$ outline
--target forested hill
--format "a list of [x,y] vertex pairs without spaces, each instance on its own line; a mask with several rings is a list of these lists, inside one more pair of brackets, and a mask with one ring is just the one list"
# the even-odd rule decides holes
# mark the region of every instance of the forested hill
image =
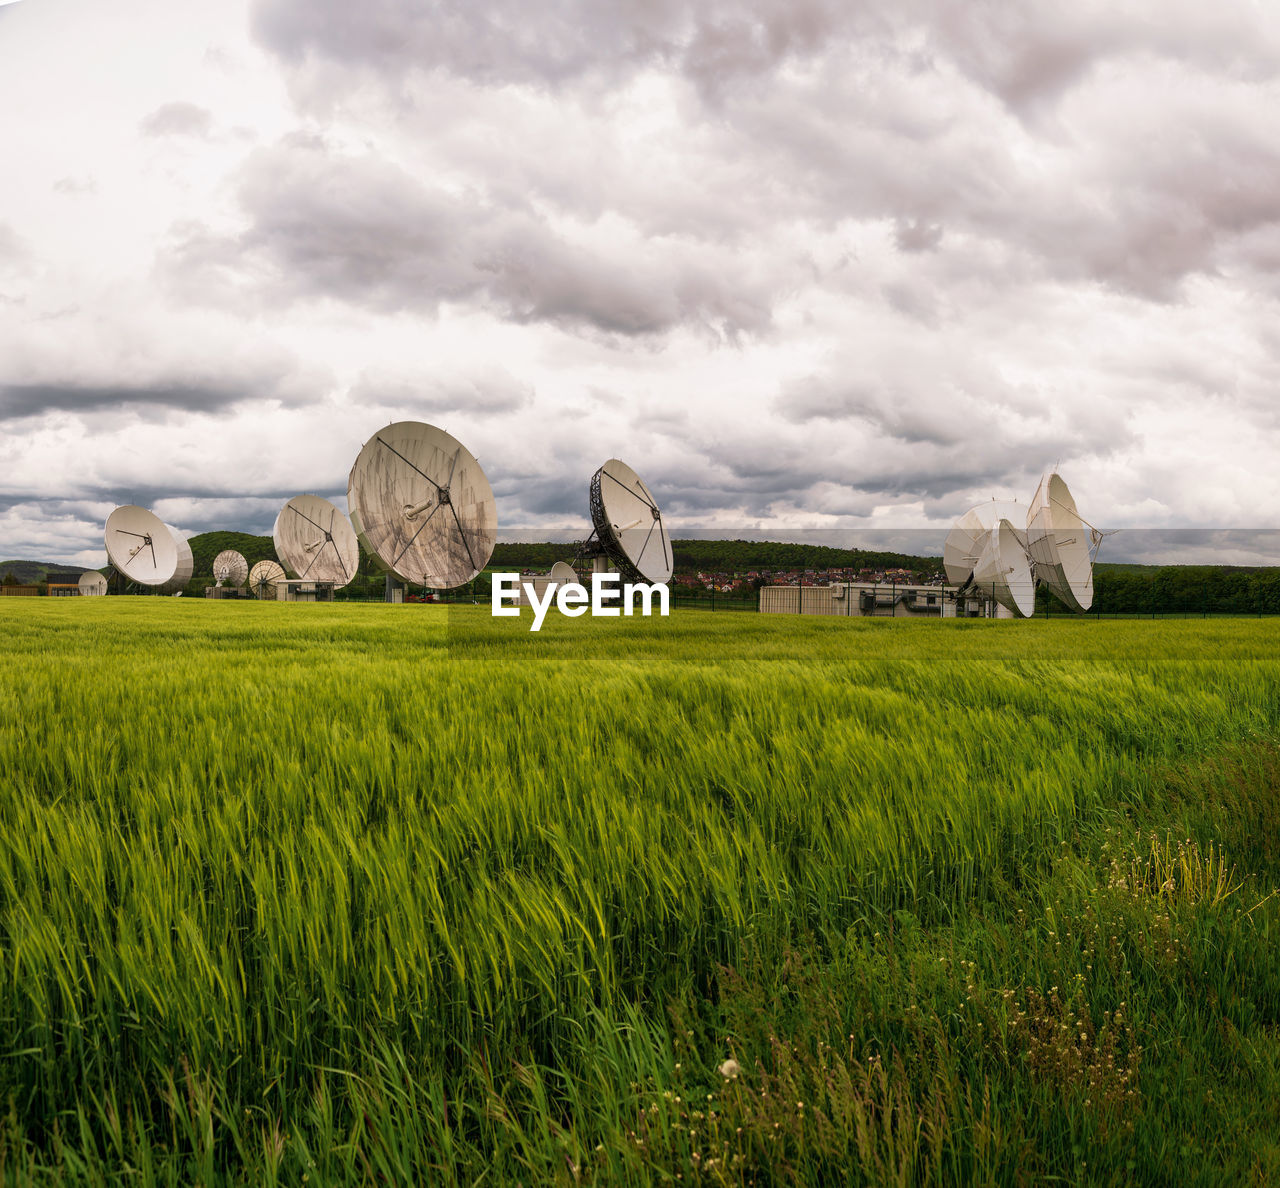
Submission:
[[[838,549],[825,546],[770,541],[675,539],[672,543],[676,572],[744,573],[751,570],[779,571],[813,569],[900,568],[929,571],[940,568],[940,558],[914,556],[895,553]],[[572,560],[574,545],[551,543],[500,543],[494,550],[490,568],[546,570],[556,561]]]
[[12,578],[13,584],[20,585],[38,584],[44,582],[49,572],[82,572],[81,567],[45,561],[10,560],[0,562],[0,581]]
[[[773,571],[848,568],[900,568],[929,571],[940,568],[940,557],[923,558],[904,554],[841,549],[805,544],[735,540],[672,540],[676,572],[732,573],[763,569]],[[276,558],[271,537],[229,532],[213,532],[190,538],[197,575],[210,575],[213,557],[225,548],[240,551],[251,565],[259,559]],[[546,542],[527,543],[497,543],[488,569],[547,571],[557,561],[572,560],[574,545]],[[377,570],[362,548],[360,572],[368,574]]]
[[192,550],[194,566],[194,577],[206,584],[211,584],[213,560],[221,551],[232,550],[242,553],[251,568],[256,562],[267,559],[277,560],[272,538],[231,531],[216,531],[192,536],[188,542]]

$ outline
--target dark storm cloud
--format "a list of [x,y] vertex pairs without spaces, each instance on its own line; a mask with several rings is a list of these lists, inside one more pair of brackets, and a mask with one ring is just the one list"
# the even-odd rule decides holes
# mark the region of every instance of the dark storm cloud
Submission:
[[261,43],[290,62],[318,56],[358,64],[393,78],[413,68],[438,68],[488,84],[513,81],[558,84],[590,74],[614,74],[650,64],[675,64],[697,77],[712,79],[728,73],[756,72],[773,65],[782,57],[814,47],[841,17],[846,5],[818,0],[751,0],[736,4],[655,0],[621,0],[613,3],[573,0],[539,4],[516,0],[497,0],[483,4],[386,0],[354,7],[337,0],[258,0],[253,9],[253,29]]
[[214,383],[194,384],[157,382],[143,385],[58,383],[0,384],[0,420],[11,420],[58,411],[84,413],[151,406],[191,412],[215,412],[226,409],[247,397],[248,393],[237,387],[225,387]]
[[528,516],[549,517],[578,522],[582,526],[578,536],[585,537],[589,531],[587,524],[589,515],[587,486],[585,482],[568,481],[564,475],[552,475],[523,477],[516,480],[493,475],[495,494],[517,504],[521,513]]
[[894,344],[847,352],[823,369],[785,386],[773,409],[783,419],[797,425],[825,424],[857,426],[900,444],[969,451],[975,459],[1015,450],[1031,458],[1045,450],[1082,449],[1104,439],[1113,449],[1132,440],[1122,410],[1112,406],[1072,420],[1064,419],[1060,402],[1040,388],[1010,383],[1000,370],[960,344],[937,338],[915,343],[905,337]]
[[1047,0],[1008,4],[1000,0],[905,0],[892,6],[829,0],[498,0],[472,4],[454,0],[382,0],[355,7],[338,0],[255,0],[252,29],[260,43],[289,63],[323,60],[365,68],[388,80],[418,69],[438,69],[483,83],[561,84],[592,74],[616,79],[639,67],[657,65],[680,71],[713,89],[733,78],[764,75],[785,61],[812,58],[845,41],[874,39],[890,49],[952,64],[1015,111],[1030,111],[1060,97],[1100,63],[1137,52],[1263,78],[1267,71],[1259,53],[1274,53],[1278,42],[1261,6],[1207,6],[1195,0],[1166,0],[1155,17],[1147,5],[1088,1],[1070,6]]
[[209,111],[189,102],[175,101],[165,104],[154,110],[140,122],[139,129],[145,136],[155,137],[166,136],[184,136],[203,138],[208,136],[212,127],[212,116]]
[[66,343],[54,338],[0,375],[0,421],[62,413],[107,431],[123,423],[168,421],[196,414],[227,416],[248,405],[302,407],[324,397],[330,380],[326,372],[309,366],[287,350],[253,335],[232,341],[213,339],[183,352],[186,358],[175,359],[169,343],[122,338],[115,342],[115,353],[91,359],[92,351],[68,351]]
[[686,239],[600,235],[594,227],[579,227],[576,241],[528,206],[496,206],[480,191],[460,194],[426,184],[400,168],[373,156],[357,158],[334,153],[317,141],[295,138],[250,158],[239,194],[250,225],[242,235],[230,239],[197,227],[179,227],[162,265],[174,286],[196,301],[223,290],[226,301],[237,301],[239,283],[295,298],[330,297],[384,312],[435,311],[444,302],[477,304],[516,322],[544,323],[623,336],[655,335],[692,322],[729,335],[765,329],[770,321],[770,286],[733,260]]
[[1155,10],[1144,4],[1087,2],[1067,6],[1050,0],[1008,5],[997,0],[975,0],[960,6],[942,0],[931,0],[912,7],[929,21],[932,44],[980,85],[999,96],[1012,109],[1026,115],[1056,100],[1100,64],[1128,55],[1155,56],[1202,67],[1264,77],[1267,59],[1274,63],[1277,40],[1261,6],[1211,6],[1192,0],[1167,0]]
[[940,224],[931,224],[916,220],[898,219],[895,227],[894,240],[899,251],[910,253],[931,251],[937,248],[942,239],[943,229]]
[[[1188,71],[1214,71],[1243,85],[1280,70],[1280,43],[1261,11],[1169,0],[1155,20],[1145,5],[912,1],[893,6],[793,0],[699,0],[688,4],[559,0],[555,3],[382,3],[356,10],[336,0],[257,0],[253,26],[261,41],[288,63],[326,62],[332,69],[326,85],[391,85],[418,71],[438,71],[488,85],[618,85],[645,66],[690,78],[707,101],[721,156],[756,164],[715,207],[724,228],[797,215],[825,224],[846,217],[894,220],[897,248],[907,253],[939,250],[943,227],[1008,245],[1017,267],[1033,267],[1060,281],[1093,280],[1149,300],[1174,301],[1185,276],[1217,271],[1239,237],[1272,224],[1279,175],[1269,126],[1257,120],[1255,95],[1236,112],[1187,88]],[[1087,79],[1115,86],[1114,103],[1090,125],[1061,126],[1040,118]],[[1015,152],[990,99],[1030,126],[1030,135],[1070,159],[1060,170],[1031,170]],[[548,320],[582,317],[582,272],[551,252],[567,273],[526,316]],[[1113,81],[1128,65],[1171,64],[1169,95],[1144,96]],[[530,270],[546,266],[537,238],[515,229],[529,266],[514,265],[508,286],[519,286]],[[655,323],[650,311],[631,309],[618,317],[625,333]],[[612,200],[634,218],[646,217],[620,178]],[[710,235],[691,195],[688,226]],[[679,227],[678,214],[657,204],[649,215]],[[956,75],[968,82],[969,93],[957,95]]]
[[1099,549],[1097,561],[1165,565],[1226,564],[1244,566],[1280,566],[1280,530],[1239,528],[1155,529],[1134,528],[1120,531],[1106,537]]

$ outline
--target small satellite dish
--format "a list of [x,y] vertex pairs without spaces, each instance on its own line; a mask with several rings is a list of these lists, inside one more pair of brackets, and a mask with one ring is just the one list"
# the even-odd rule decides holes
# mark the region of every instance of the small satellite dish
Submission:
[[274,599],[276,595],[276,584],[285,578],[285,571],[276,561],[267,559],[257,562],[248,573],[249,587],[254,596],[260,599]]
[[443,430],[421,422],[398,422],[376,432],[363,446],[349,474],[348,501],[352,522],[360,541],[387,571],[404,581],[439,589],[458,587],[479,574],[491,557],[497,537],[496,505],[491,487],[479,463],[463,445]]
[[610,459],[594,473],[590,483],[590,505],[592,520],[600,545],[625,576],[649,583],[666,583],[672,575],[673,564],[670,540],[656,500],[634,470],[618,459]]
[[276,519],[272,534],[276,553],[287,569],[299,578],[333,583],[335,589],[343,588],[356,576],[359,562],[359,546],[355,532],[346,516],[331,502],[317,495],[303,494],[288,500]]
[[162,590],[167,593],[183,591],[194,574],[194,558],[188,541],[171,525],[166,525],[177,547],[178,559],[173,576],[163,585]]
[[108,517],[104,529],[104,542],[110,563],[129,581],[148,586],[161,587],[174,578],[179,563],[179,546],[166,525],[150,510],[134,505],[118,506]]
[[246,558],[236,550],[224,550],[215,557],[212,568],[216,586],[242,587],[248,578],[249,568]]
[[81,596],[106,596],[108,588],[108,582],[106,577],[98,571],[87,571],[80,576],[78,585]]
[[560,561],[554,563],[548,575],[549,580],[559,585],[574,583],[578,583],[578,575],[573,566],[566,562]]
[[[1013,525],[1021,525],[1027,515],[1021,504],[1012,501],[992,500],[977,505],[965,512],[948,533],[944,546],[943,559],[947,581],[954,585],[964,585],[973,573],[990,535],[1003,518]],[[1025,536],[1019,527],[1014,532],[1025,548]]]
[[1030,558],[1023,543],[1021,530],[1007,519],[1002,518],[989,533],[972,575],[973,586],[1019,617],[1031,617],[1035,609],[1035,584],[1032,574]]
[[1028,548],[1034,563],[1036,578],[1047,586],[1066,606],[1079,613],[1091,608],[1094,593],[1091,550],[1092,534],[1082,521],[1066,483],[1055,471],[1042,480],[1027,515],[1027,534]]

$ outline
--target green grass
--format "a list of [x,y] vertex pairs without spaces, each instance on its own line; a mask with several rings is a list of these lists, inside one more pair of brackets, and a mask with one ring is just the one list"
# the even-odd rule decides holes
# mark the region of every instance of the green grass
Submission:
[[1280,968],[1277,937],[1279,635],[1269,621],[947,623],[685,614],[622,622],[490,620],[486,609],[107,600],[0,604],[0,1036],[0,1175],[21,1181],[510,1183],[1102,1182],[1273,1182],[1280,1177]]

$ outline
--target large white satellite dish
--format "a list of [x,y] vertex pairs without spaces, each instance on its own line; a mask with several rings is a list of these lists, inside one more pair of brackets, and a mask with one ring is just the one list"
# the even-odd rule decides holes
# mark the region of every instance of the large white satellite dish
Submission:
[[298,578],[333,583],[335,589],[343,588],[356,576],[359,562],[359,546],[355,532],[346,516],[331,502],[317,495],[303,494],[289,500],[278,514],[272,533],[276,553],[286,568]]
[[268,559],[257,562],[248,573],[249,587],[254,596],[260,599],[272,599],[277,597],[276,584],[285,579],[285,571],[276,561]]
[[492,555],[497,535],[496,504],[491,487],[477,460],[462,444],[440,428],[406,420],[377,431],[362,448],[349,474],[348,501],[352,522],[361,542],[390,573],[408,582],[443,590],[465,584],[483,570]]
[[216,587],[227,586],[235,588],[243,586],[247,580],[249,569],[246,558],[237,550],[224,550],[215,557],[212,568]]
[[109,559],[116,570],[131,582],[154,587],[163,586],[174,577],[179,561],[179,546],[165,524],[150,510],[134,505],[118,506],[109,516],[104,527],[104,542]]
[[670,540],[656,500],[634,470],[618,459],[610,459],[593,475],[590,485],[590,507],[593,524],[601,546],[623,573],[634,580],[657,584],[668,582],[674,569]]
[[1030,558],[1023,543],[1021,529],[1007,519],[1002,518],[988,534],[982,551],[973,570],[972,583],[977,590],[1021,618],[1033,616],[1035,608],[1035,587]]
[[166,525],[175,543],[178,557],[173,576],[161,587],[166,592],[176,592],[184,589],[194,575],[194,560],[192,551],[186,538],[182,537],[172,525]]
[[106,576],[97,571],[87,571],[81,575],[78,581],[78,585],[81,596],[106,596],[108,588],[108,582]]
[[1001,520],[1007,520],[1014,528],[1014,533],[1025,548],[1026,539],[1021,527],[1027,513],[1021,504],[1008,499],[991,499],[970,508],[952,527],[942,548],[942,567],[946,570],[948,582],[955,586],[963,586],[976,566],[989,537]]
[[1093,577],[1091,551],[1092,534],[1081,519],[1066,483],[1055,471],[1042,480],[1027,515],[1027,540],[1037,579],[1042,582],[1068,607],[1078,612],[1088,611],[1093,601]]
[[554,562],[548,575],[548,579],[558,585],[572,584],[578,582],[577,572],[571,564],[562,561]]
[[954,585],[962,585],[968,581],[981,554],[990,530],[979,515],[976,509],[968,509],[949,531],[944,544],[943,561],[947,581]]

